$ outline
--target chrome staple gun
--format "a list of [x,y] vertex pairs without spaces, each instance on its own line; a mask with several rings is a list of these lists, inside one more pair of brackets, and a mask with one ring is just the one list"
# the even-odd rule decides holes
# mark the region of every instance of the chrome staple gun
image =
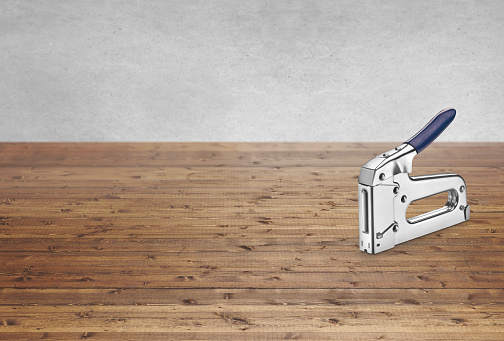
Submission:
[[[412,173],[412,163],[414,156],[421,152],[441,134],[453,120],[457,111],[453,109],[445,109],[439,113],[416,134],[403,144],[374,158],[362,166],[358,180],[359,202],[359,249],[372,255],[392,248],[396,245],[448,227],[469,220],[470,214],[470,207],[467,203],[466,183],[460,175],[450,173],[410,177],[408,173]],[[407,219],[406,212],[409,204],[414,201],[426,198],[444,192],[448,192],[448,199],[444,207]]]

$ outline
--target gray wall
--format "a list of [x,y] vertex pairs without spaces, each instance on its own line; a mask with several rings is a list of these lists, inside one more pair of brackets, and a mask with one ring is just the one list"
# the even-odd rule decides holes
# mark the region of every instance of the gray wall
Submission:
[[502,117],[504,110],[504,1],[330,1],[251,1],[57,1],[0,1],[0,141],[402,141],[420,129],[432,116],[445,107],[455,107],[458,112],[456,119],[440,139],[446,141],[504,141]]

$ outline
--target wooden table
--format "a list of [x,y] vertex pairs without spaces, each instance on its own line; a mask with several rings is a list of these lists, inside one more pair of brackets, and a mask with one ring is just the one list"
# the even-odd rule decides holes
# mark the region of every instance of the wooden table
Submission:
[[[453,171],[465,177],[472,212],[470,221],[412,241],[375,256],[358,250],[357,179],[361,165],[399,143],[47,143],[2,143],[0,149],[0,340],[232,340],[302,339],[307,340],[370,339],[437,340],[441,339],[504,340],[504,143],[435,143],[414,159],[414,175]],[[414,209],[428,211],[436,202],[428,202]]]

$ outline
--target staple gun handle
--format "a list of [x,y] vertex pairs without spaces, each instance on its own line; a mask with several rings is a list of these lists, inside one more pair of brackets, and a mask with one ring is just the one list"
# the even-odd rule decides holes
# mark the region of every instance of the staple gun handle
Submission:
[[404,143],[407,143],[414,147],[418,154],[419,153],[432,143],[449,125],[455,117],[456,113],[455,109],[448,108],[450,109],[445,109],[440,112],[429,121],[421,130],[408,140]]

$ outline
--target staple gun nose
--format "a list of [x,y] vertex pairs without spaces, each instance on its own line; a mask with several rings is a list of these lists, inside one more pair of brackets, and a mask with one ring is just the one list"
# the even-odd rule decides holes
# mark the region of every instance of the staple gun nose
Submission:
[[[449,173],[418,176],[408,176],[412,171],[413,158],[427,147],[445,130],[455,117],[456,113],[455,109],[445,109],[432,118],[418,133],[399,146],[377,156],[362,166],[358,181],[359,221],[359,249],[372,255],[392,248],[396,245],[454,225],[470,219],[470,207],[467,203],[467,188],[464,180],[460,175]],[[437,210],[431,211],[409,219],[406,218],[406,212],[410,203],[444,192],[448,192],[448,199],[445,205]]]

